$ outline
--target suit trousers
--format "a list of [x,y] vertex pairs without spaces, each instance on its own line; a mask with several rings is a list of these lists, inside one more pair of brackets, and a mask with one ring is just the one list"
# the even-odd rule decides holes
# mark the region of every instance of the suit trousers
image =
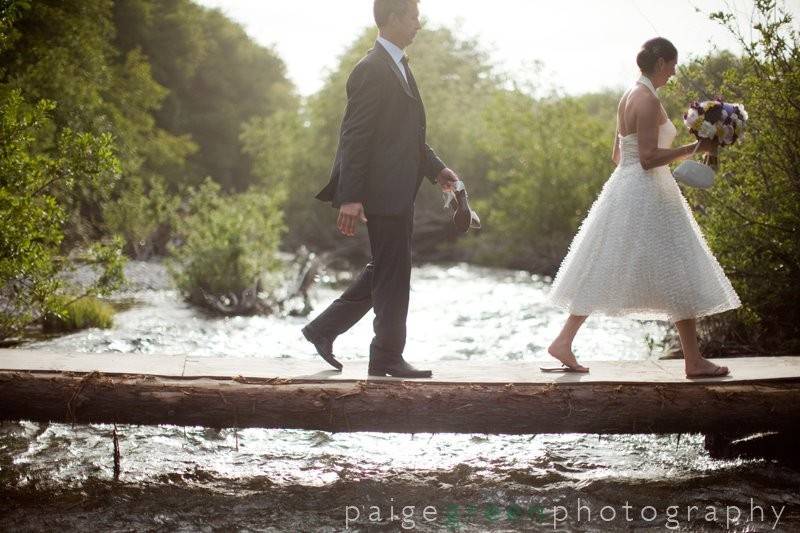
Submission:
[[370,346],[370,360],[390,361],[398,359],[402,356],[406,340],[406,322],[408,313],[412,251],[412,238],[414,213],[413,207],[406,213],[391,216],[367,215],[367,225],[372,259],[345,292],[306,327],[314,338],[326,337],[332,340],[348,330],[374,307],[375,317],[373,324],[374,336]]

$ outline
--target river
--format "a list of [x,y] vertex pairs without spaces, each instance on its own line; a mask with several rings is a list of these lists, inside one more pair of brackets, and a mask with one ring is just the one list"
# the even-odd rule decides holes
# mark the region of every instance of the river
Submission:
[[[23,421],[0,425],[0,531],[56,530],[151,531],[464,531],[610,531],[655,530],[706,531],[800,531],[800,472],[765,460],[714,460],[707,455],[701,435],[539,435],[519,436],[431,434],[334,434],[315,431],[118,426],[122,472],[118,481],[113,480],[112,425],[41,424]],[[560,327],[565,315],[545,302],[550,281],[527,273],[462,265],[431,265],[414,268],[406,356],[412,363],[435,368],[470,361],[547,361],[545,348]],[[127,269],[133,285],[117,298],[130,304],[116,316],[116,327],[26,343],[23,347],[86,352],[153,353],[320,360],[298,331],[307,320],[299,317],[211,318],[184,304],[169,286],[165,270],[159,264],[133,263]],[[662,338],[665,324],[592,316],[576,340],[576,354],[586,360],[641,360],[661,355],[644,340]],[[337,357],[344,363],[365,359],[371,334],[371,320],[367,317],[335,343]],[[339,293],[334,287],[322,285],[314,289],[313,298],[317,312]]]

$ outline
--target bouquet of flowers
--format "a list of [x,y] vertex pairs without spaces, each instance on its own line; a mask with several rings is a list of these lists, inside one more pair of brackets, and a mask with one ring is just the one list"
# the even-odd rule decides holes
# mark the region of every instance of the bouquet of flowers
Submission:
[[698,140],[703,139],[716,139],[720,146],[732,145],[743,135],[748,117],[746,112],[741,104],[734,104],[726,103],[719,99],[693,103],[684,115],[684,123]]
[[[698,140],[709,139],[716,140],[718,146],[731,145],[741,138],[745,129],[748,116],[742,105],[725,103],[722,99],[718,99],[693,103],[684,115],[684,123]],[[705,155],[703,165],[690,159],[683,162],[672,172],[676,179],[692,187],[707,188],[713,186],[718,161],[715,149],[714,152]]]

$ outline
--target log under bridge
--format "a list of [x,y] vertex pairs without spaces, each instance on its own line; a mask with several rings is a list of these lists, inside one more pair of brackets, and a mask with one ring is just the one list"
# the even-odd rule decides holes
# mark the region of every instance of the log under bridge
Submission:
[[682,360],[586,361],[590,374],[541,373],[538,362],[506,362],[490,364],[464,361],[445,361],[433,365],[434,379],[366,378],[366,363],[346,362],[344,372],[328,371],[323,361],[309,360],[134,354],[53,353],[27,350],[0,350],[0,420],[22,420],[76,423],[166,424],[191,426],[285,428],[339,432],[369,431],[373,432],[525,434],[554,433],[671,433],[742,434],[773,431],[794,435],[800,427],[800,357],[761,357],[714,360],[731,367],[730,377],[688,380],[684,377]]

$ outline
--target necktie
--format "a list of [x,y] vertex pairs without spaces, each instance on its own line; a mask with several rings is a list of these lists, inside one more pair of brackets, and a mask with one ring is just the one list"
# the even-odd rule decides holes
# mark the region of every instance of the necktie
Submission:
[[419,98],[419,91],[417,85],[410,68],[408,62],[408,57],[404,55],[401,62],[405,70],[406,75],[409,86],[411,88],[412,92],[416,98]]

